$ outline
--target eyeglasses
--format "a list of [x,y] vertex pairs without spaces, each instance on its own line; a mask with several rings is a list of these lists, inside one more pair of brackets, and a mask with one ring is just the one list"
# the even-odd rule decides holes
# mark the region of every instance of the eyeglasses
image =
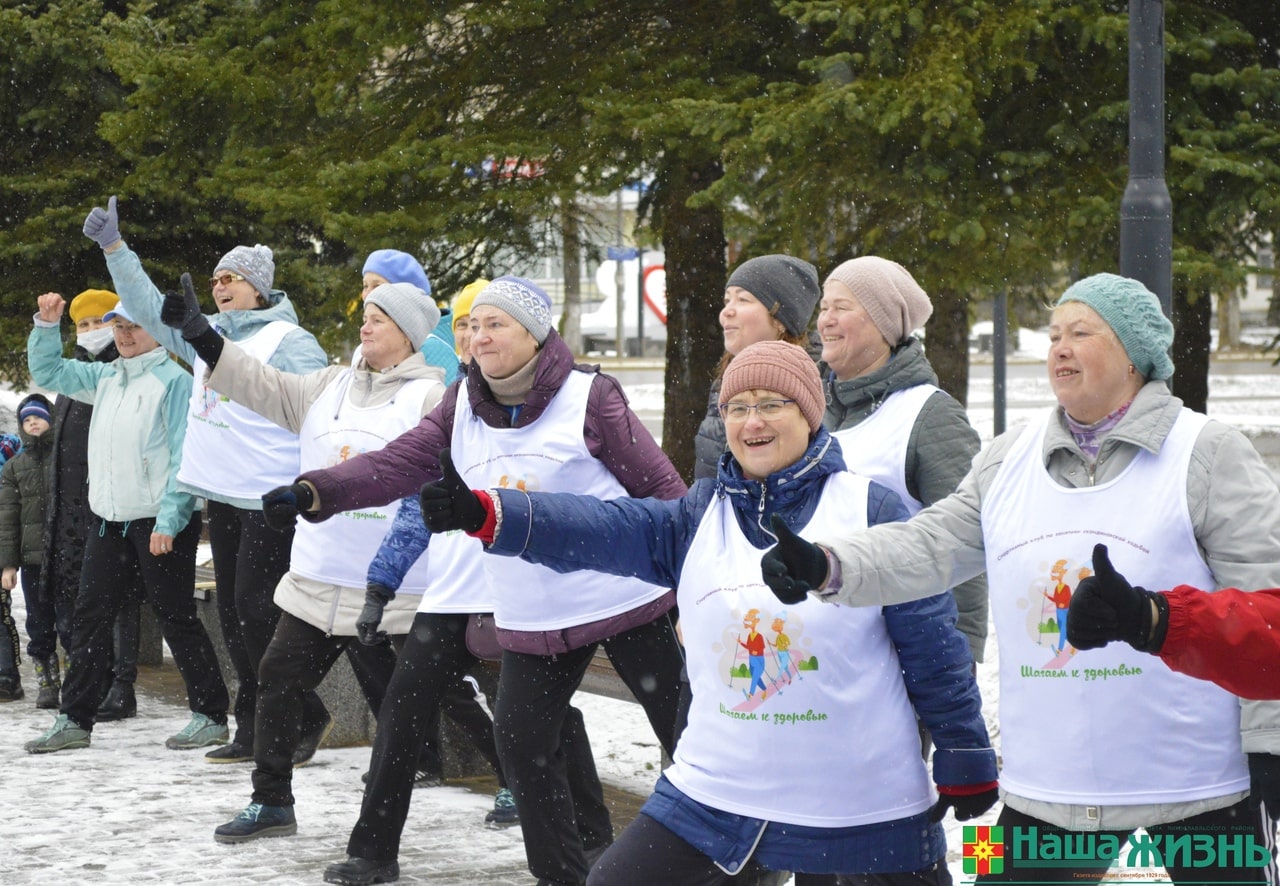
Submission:
[[762,420],[770,422],[782,417],[788,405],[796,403],[795,399],[770,399],[754,404],[731,402],[720,405],[719,410],[724,420],[730,423],[742,423],[746,421],[753,410],[757,413]]
[[243,281],[247,279],[244,275],[228,272],[209,278],[210,287],[214,288],[218,285],[228,286],[233,282]]

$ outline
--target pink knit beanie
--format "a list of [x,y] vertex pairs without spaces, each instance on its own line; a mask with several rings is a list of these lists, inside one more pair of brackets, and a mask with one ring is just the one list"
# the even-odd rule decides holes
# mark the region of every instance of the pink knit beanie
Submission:
[[774,340],[754,343],[737,354],[724,372],[719,395],[719,404],[723,405],[737,395],[748,390],[776,391],[785,398],[795,400],[813,434],[821,427],[825,404],[821,379],[814,361],[803,348],[783,341]]
[[862,256],[843,263],[831,272],[826,281],[840,282],[853,293],[887,343],[892,347],[897,347],[916,329],[922,326],[932,314],[932,304],[926,293],[903,266],[890,260],[875,256]]

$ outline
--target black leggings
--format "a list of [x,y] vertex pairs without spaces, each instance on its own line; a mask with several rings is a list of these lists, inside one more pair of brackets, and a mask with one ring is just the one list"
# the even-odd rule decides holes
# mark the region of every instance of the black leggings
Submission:
[[[413,778],[423,742],[437,710],[452,694],[465,672],[480,663],[465,646],[466,614],[417,613],[397,660],[379,715],[371,757],[371,767],[359,818],[349,838],[347,855],[383,861],[396,860],[413,793]],[[506,786],[494,741],[493,721],[473,695],[469,704],[448,707],[447,714],[461,726],[476,749],[491,763],[501,786]]]
[[195,554],[200,534],[200,515],[197,511],[185,528],[175,537],[173,551],[156,557],[148,551],[155,520],[142,519],[119,523],[94,520],[86,545],[80,592],[76,602],[69,664],[63,688],[61,712],[87,731],[92,729],[110,670],[113,629],[118,612],[131,601],[139,580],[160,622],[163,635],[186,686],[190,710],[225,723],[229,698],[213,646],[199,618],[194,597]]
[[[599,644],[593,644],[552,656],[503,652],[495,725],[498,749],[519,813],[529,868],[533,876],[558,883],[585,883],[588,870],[584,852],[610,845],[614,834],[581,713],[569,704]],[[666,614],[601,642],[613,666],[644,709],[656,737],[669,756],[674,749],[682,657],[671,619]]]
[[[278,532],[268,527],[260,510],[249,510],[210,500],[207,504],[208,533],[214,562],[217,605],[224,642],[235,671],[238,684],[234,708],[236,725],[233,741],[249,749],[254,747],[259,664],[273,636],[281,611],[273,602],[275,588],[289,567],[293,530]],[[303,723],[324,722],[327,712],[318,694],[310,689],[302,698]]]

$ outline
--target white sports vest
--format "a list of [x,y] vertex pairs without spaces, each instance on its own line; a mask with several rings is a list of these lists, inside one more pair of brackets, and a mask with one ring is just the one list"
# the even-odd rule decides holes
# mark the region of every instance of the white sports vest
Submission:
[[[319,470],[331,467],[363,453],[380,450],[401,434],[420,423],[422,404],[437,380],[417,379],[406,381],[391,400],[372,406],[356,406],[347,397],[353,373],[349,368],[334,376],[309,408],[299,433],[301,471]],[[362,588],[366,586],[368,566],[390,527],[399,505],[398,501],[382,506],[342,512],[321,523],[298,521],[291,551],[290,571],[308,578],[344,587]],[[424,554],[409,570],[401,586],[401,592],[417,594],[427,585],[428,559]]]
[[[519,488],[527,491],[574,492],[607,500],[626,495],[625,487],[588,451],[583,435],[587,401],[594,375],[573,370],[537,421],[520,428],[493,428],[480,421],[471,411],[465,378],[459,386],[452,439],[452,453],[456,468],[471,488]],[[631,578],[614,577],[587,570],[564,574],[519,559],[487,556],[481,560],[494,594],[496,624],[502,629],[535,632],[550,631],[586,624],[625,613],[664,595],[668,590]]]
[[508,560],[504,558],[485,556],[483,542],[459,530],[442,533],[432,533],[428,550],[428,577],[417,612],[446,614],[494,612],[495,596],[485,569],[485,560]]
[[1106,543],[1114,567],[1132,583],[1157,590],[1184,583],[1212,589],[1216,583],[1198,551],[1186,498],[1187,469],[1196,438],[1208,419],[1183,409],[1157,456],[1142,450],[1118,477],[1104,485],[1072,489],[1056,484],[1043,465],[1044,435],[1053,414],[1029,426],[1014,443],[987,495],[982,516],[991,608],[999,642],[1003,786],[1014,795],[1044,802],[1092,805],[1138,805],[1193,801],[1247,790],[1249,779],[1241,746],[1239,700],[1214,684],[1172,672],[1160,659],[1117,641],[1101,649],[1075,652],[1066,644],[1060,654],[1057,613],[1050,598],[1061,583],[1073,589],[1090,571],[1094,543]]
[[[190,487],[228,498],[255,499],[270,489],[292,482],[300,471],[299,442],[295,435],[204,385],[207,365],[197,357],[193,364],[193,382],[188,421],[178,480]],[[268,323],[252,336],[235,343],[258,361],[267,363],[285,336],[298,327],[285,321],[277,320]]]
[[[666,777],[689,797],[718,809],[759,819],[816,827],[842,827],[894,820],[923,812],[933,803],[932,785],[919,754],[916,720],[905,689],[898,658],[879,608],[846,607],[809,600],[790,606],[782,605],[760,578],[761,554],[740,531],[730,502],[716,496],[707,509],[689,549],[679,584],[678,599],[688,672],[695,701]],[[847,473],[830,476],[815,514],[799,534],[809,539],[866,527],[868,479]],[[754,633],[747,627],[758,616]]]
[[832,433],[840,443],[846,466],[851,471],[874,480],[898,494],[911,515],[918,513],[923,503],[909,494],[905,473],[905,456],[913,428],[924,403],[939,389],[934,385],[922,384],[894,392],[885,399],[878,408],[858,424]]

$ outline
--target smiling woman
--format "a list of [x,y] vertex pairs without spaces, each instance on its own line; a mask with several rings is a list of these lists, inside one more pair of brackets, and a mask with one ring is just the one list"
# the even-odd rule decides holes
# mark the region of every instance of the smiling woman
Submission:
[[[884,606],[934,593],[957,581],[986,572],[1000,663],[999,731],[1002,737],[1004,806],[997,825],[1035,829],[1062,837],[1100,829],[1124,838],[1141,826],[1156,840],[1192,833],[1230,834],[1229,839],[1270,844],[1273,812],[1250,795],[1251,785],[1277,785],[1280,719],[1274,707],[1244,702],[1215,686],[1194,680],[1153,659],[1135,668],[1131,649],[1078,649],[1070,645],[1073,597],[1094,570],[1094,545],[1106,543],[1118,572],[1146,587],[1271,587],[1280,561],[1280,493],[1261,458],[1241,432],[1187,409],[1170,392],[1172,327],[1155,296],[1140,281],[1102,273],[1076,282],[1061,295],[1053,312],[1047,373],[1059,402],[1032,422],[1001,435],[977,456],[955,493],[918,512],[907,524],[833,532],[818,542],[787,538],[762,559],[763,578],[782,597],[813,590],[817,599],[843,606]],[[1211,871],[1165,856],[1173,883],[1268,882],[1265,869],[1233,865],[1228,859]],[[1041,882],[1102,877],[1108,861],[1079,859],[1070,866],[1037,871],[1010,865],[998,879]]]
[[719,461],[726,449],[726,428],[719,407],[720,382],[731,360],[748,346],[761,341],[783,341],[802,347],[806,344],[810,319],[820,294],[816,269],[806,261],[786,255],[777,254],[754,257],[744,262],[735,269],[727,281],[719,321],[722,328],[725,352],[718,364],[710,390],[707,412],[698,429],[695,441],[694,478],[716,477]]

